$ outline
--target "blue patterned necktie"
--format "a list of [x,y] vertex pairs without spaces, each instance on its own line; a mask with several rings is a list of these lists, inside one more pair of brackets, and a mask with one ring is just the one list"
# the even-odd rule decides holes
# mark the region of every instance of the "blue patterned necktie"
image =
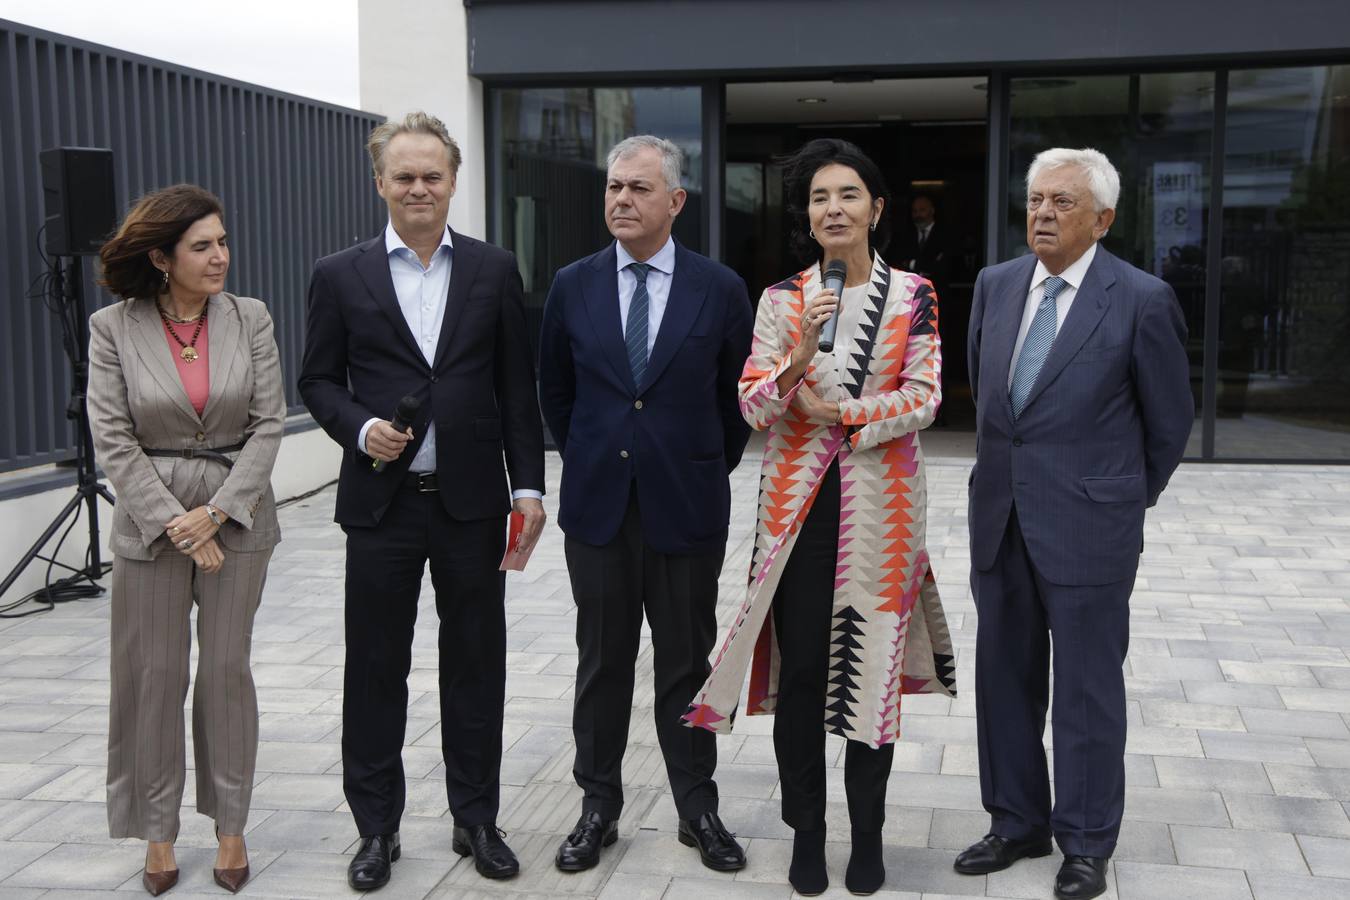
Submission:
[[625,344],[635,384],[640,387],[648,361],[648,315],[649,299],[646,281],[650,266],[646,264],[634,262],[627,266],[634,274],[636,281],[636,287],[630,304],[625,335]]
[[1032,320],[1015,367],[1009,396],[1013,419],[1018,418],[1024,410],[1036,381],[1055,340],[1057,329],[1056,297],[1068,282],[1058,276],[1051,276],[1045,280],[1043,296]]

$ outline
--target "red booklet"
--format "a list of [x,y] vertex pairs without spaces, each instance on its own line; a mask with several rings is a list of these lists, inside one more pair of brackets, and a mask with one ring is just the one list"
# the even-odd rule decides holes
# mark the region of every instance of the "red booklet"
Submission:
[[524,541],[524,517],[521,513],[513,511],[508,518],[506,550],[500,565],[499,569],[503,571],[523,571],[533,550],[533,543],[526,545]]

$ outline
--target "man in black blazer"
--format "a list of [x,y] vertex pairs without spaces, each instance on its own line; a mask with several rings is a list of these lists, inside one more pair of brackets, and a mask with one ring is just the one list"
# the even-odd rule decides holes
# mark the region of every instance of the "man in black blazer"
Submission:
[[946,232],[936,218],[936,209],[933,199],[925,194],[917,194],[911,202],[911,224],[897,229],[899,237],[899,259],[902,268],[931,279],[940,295],[951,272],[952,255]]
[[623,802],[621,763],[626,748],[641,624],[645,609],[654,647],[656,727],[677,809],[681,842],[698,848],[705,866],[726,872],[744,867],[744,853],[718,818],[715,735],[683,726],[681,718],[706,677],[716,629],[717,582],[727,541],[730,501],[728,475],[740,459],[750,431],[739,412],[737,383],[750,348],[752,319],[744,282],[728,268],[683,248],[670,235],[686,196],[680,187],[681,151],[668,140],[643,135],[622,141],[609,155],[604,215],[616,243],[559,271],[547,297],[540,341],[541,406],[563,459],[559,521],[566,535],[565,552],[577,610],[578,674],[574,708],[575,776],[584,793],[582,818],[558,851],[555,864],[564,871],[581,871],[597,864],[601,847],[613,843]]
[[[389,206],[390,224],[380,236],[318,261],[312,277],[300,394],[316,420],[344,448],[335,516],[347,536],[343,741],[344,789],[362,840],[349,869],[349,884],[358,891],[377,888],[388,882],[406,797],[402,764],[412,638],[423,571],[429,561],[440,619],[440,712],[448,798],[455,825],[453,847],[489,879],[515,875],[519,864],[496,830],[505,681],[504,553],[506,516],[514,508],[526,516],[525,542],[533,542],[543,527],[544,468],[541,427],[522,301],[522,285],[513,254],[450,231],[446,221],[461,154],[440,120],[420,112],[375,128],[369,146],[377,189]],[[413,396],[422,404],[410,428],[399,432],[390,420],[402,397]]]

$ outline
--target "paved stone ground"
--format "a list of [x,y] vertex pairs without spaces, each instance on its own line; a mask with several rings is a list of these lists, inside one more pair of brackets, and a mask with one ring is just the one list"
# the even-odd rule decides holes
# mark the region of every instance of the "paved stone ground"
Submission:
[[[1185,466],[1148,521],[1146,550],[1135,595],[1127,676],[1130,722],[1126,823],[1110,873],[1110,898],[1350,899],[1350,468]],[[438,744],[435,618],[427,590],[417,631],[406,761],[409,783],[402,858],[381,898],[600,896],[606,898],[785,897],[790,834],[781,822],[769,718],[746,718],[719,744],[723,818],[747,845],[750,865],[735,877],[709,872],[674,837],[675,818],[650,720],[650,653],[643,654],[626,776],[629,797],[617,844],[590,873],[563,877],[550,863],[556,845],[578,814],[580,797],[571,780],[570,710],[575,666],[574,621],[559,532],[551,525],[527,572],[508,578],[509,666],[501,824],[521,858],[524,873],[509,884],[487,884],[452,853]],[[255,636],[254,667],[263,711],[257,785],[247,839],[255,874],[248,895],[291,898],[352,896],[344,881],[346,855],[356,838],[341,792],[339,750],[342,647],[342,539],[331,518],[332,490],[284,509],[285,540],[274,560]],[[104,598],[25,620],[0,622],[0,898],[134,896],[143,855],[140,842],[108,840],[104,806],[108,604]],[[951,870],[953,854],[986,830],[978,796],[972,675],[975,617],[968,589],[964,487],[970,461],[954,454],[930,462],[930,546],[959,652],[960,699],[909,698],[888,795],[885,898],[1049,897],[1058,854],[987,877],[962,877]],[[190,776],[178,853],[183,878],[172,897],[220,897],[209,876],[214,847],[209,820],[193,813]],[[723,619],[738,601],[747,562],[757,464],[753,458],[735,474],[734,528],[724,575]],[[841,768],[831,769],[831,895],[840,897],[848,848]],[[830,760],[841,763],[841,741],[830,739]]]

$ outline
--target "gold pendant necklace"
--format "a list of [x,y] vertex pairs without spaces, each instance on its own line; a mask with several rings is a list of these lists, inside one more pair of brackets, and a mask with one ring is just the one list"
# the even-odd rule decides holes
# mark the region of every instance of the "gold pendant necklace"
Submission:
[[179,356],[188,364],[195,362],[200,355],[195,346],[207,318],[207,307],[203,307],[192,336],[189,342],[184,342],[173,328],[170,318],[162,306],[156,304],[167,332],[180,346]]

